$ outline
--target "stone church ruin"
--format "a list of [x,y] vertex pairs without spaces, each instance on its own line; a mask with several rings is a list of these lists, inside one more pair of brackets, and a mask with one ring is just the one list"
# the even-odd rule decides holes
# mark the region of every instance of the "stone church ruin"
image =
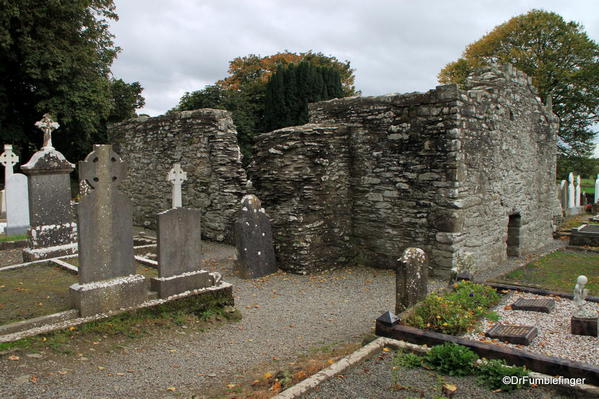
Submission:
[[[356,263],[376,267],[395,267],[402,252],[409,247],[420,247],[428,253],[433,274],[445,274],[464,257],[471,257],[479,269],[488,269],[512,256],[520,256],[548,244],[552,238],[554,216],[560,213],[554,190],[558,120],[541,102],[528,77],[510,66],[487,68],[469,79],[463,90],[455,85],[440,86],[425,93],[396,94],[374,97],[352,97],[310,104],[310,123],[261,134],[256,138],[255,155],[247,170],[255,192],[271,218],[278,267],[297,273],[307,273]],[[134,222],[155,227],[155,214],[169,208],[171,185],[165,177],[173,163],[180,163],[188,178],[182,188],[187,206],[201,209],[204,238],[231,242],[232,228],[241,197],[246,193],[246,173],[242,168],[235,128],[228,111],[206,109],[174,113],[154,118],[138,118],[113,126],[110,133],[116,150],[131,167],[123,188],[132,200]]]

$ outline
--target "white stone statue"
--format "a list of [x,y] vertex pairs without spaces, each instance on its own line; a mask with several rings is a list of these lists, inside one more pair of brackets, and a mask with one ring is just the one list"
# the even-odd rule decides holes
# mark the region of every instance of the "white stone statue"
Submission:
[[592,313],[585,309],[586,299],[589,290],[584,288],[588,281],[587,277],[583,275],[579,275],[577,279],[577,283],[574,289],[574,296],[573,301],[577,308],[575,314],[576,317],[586,317],[590,314],[592,317]]

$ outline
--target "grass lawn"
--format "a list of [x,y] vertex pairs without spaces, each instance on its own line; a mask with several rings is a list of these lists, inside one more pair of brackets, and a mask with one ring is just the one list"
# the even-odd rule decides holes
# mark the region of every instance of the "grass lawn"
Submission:
[[7,236],[3,234],[1,235],[0,236],[0,242],[11,241],[16,241],[23,240],[27,239],[27,235],[23,234],[24,235],[15,235]]
[[77,276],[59,267],[48,264],[37,265],[10,270],[0,272],[0,325],[8,323],[55,313],[70,309],[69,286],[77,281]]
[[579,275],[584,275],[588,277],[589,283],[586,285],[589,290],[589,295],[599,296],[599,254],[564,250],[560,250],[543,257],[538,260],[498,278],[498,281],[523,285],[528,285],[561,292],[572,292],[576,283],[576,280]]
[[581,179],[581,190],[587,193],[594,193],[595,191],[595,180],[593,179]]

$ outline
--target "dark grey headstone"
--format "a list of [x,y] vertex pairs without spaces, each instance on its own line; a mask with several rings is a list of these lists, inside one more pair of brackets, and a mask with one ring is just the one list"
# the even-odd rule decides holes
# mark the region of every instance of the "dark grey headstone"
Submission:
[[200,270],[202,255],[201,228],[201,210],[197,209],[181,208],[174,208],[158,214],[158,244],[157,248],[158,252],[159,277],[168,277],[194,271]]
[[408,308],[414,305],[421,300],[427,295],[428,269],[428,264],[426,255],[422,249],[416,248],[407,248],[404,252],[402,257],[398,261],[398,266],[396,272],[396,306],[395,313],[399,314]]
[[119,156],[112,150],[110,145],[95,145],[94,150],[79,165],[80,179],[84,179],[91,188],[86,196],[82,197],[77,209],[79,225],[79,279],[81,284],[134,274],[135,272],[133,249],[132,220],[132,214],[130,202],[118,189],[118,185],[125,176],[124,166]]
[[537,327],[514,325],[510,325],[496,324],[484,334],[490,338],[496,339],[514,344],[529,345],[538,334]]
[[516,310],[533,311],[539,312],[550,313],[554,309],[555,305],[555,300],[548,298],[531,299],[519,298],[516,302],[511,305],[512,310]]
[[276,260],[274,251],[271,226],[271,222],[261,205],[260,201],[255,195],[246,195],[242,200],[242,209],[236,221],[234,226],[237,254],[236,270],[242,278],[256,278],[271,274],[277,271]]

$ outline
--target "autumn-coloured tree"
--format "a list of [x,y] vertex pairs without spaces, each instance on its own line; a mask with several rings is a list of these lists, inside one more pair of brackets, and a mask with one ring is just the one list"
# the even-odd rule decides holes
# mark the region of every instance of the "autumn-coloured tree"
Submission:
[[530,76],[543,101],[551,96],[554,113],[560,118],[560,126],[558,147],[560,157],[589,157],[592,146],[592,140],[596,133],[592,128],[599,120],[599,45],[588,37],[581,25],[575,22],[567,22],[560,16],[554,13],[540,10],[533,10],[523,15],[517,16],[498,26],[479,40],[467,46],[461,58],[445,66],[438,75],[440,83],[464,83],[468,75],[481,66],[491,63],[510,63]]

